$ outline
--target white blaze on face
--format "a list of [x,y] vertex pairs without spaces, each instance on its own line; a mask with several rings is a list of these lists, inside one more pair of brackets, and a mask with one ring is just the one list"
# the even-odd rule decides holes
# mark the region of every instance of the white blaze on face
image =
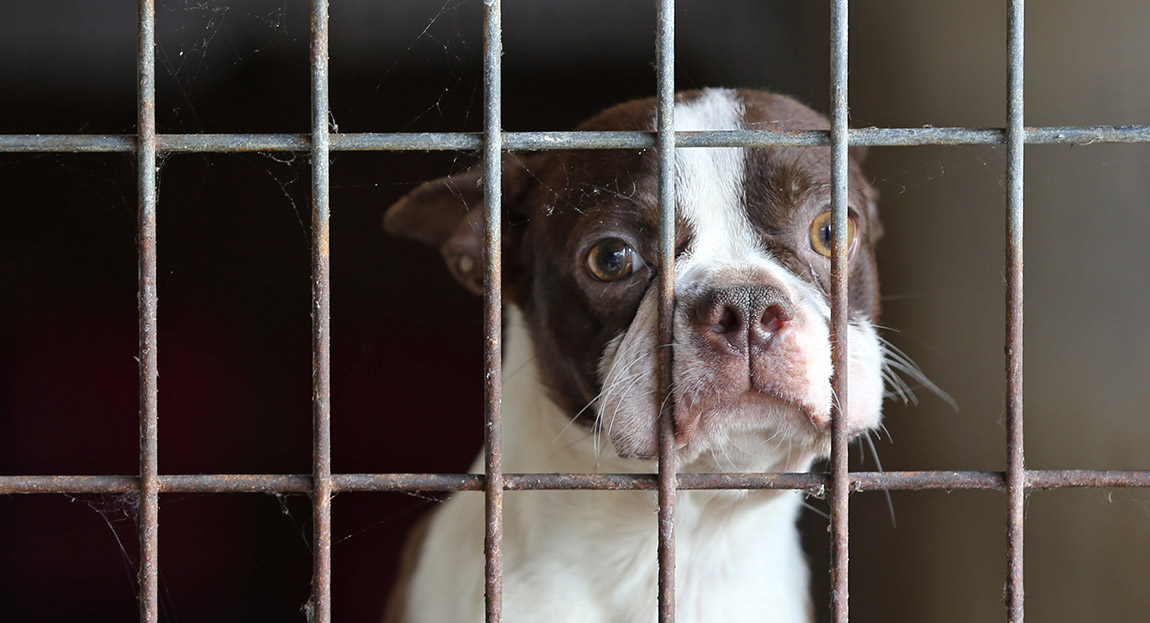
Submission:
[[[746,217],[745,198],[746,151],[740,148],[678,148],[676,152],[675,191],[679,212],[691,225],[694,237],[691,253],[692,258],[699,257],[708,261],[737,262],[759,254],[760,245]],[[706,90],[696,99],[676,105],[675,125],[677,131],[734,130],[743,128],[744,107],[734,92],[723,90]]]
[[[829,306],[814,286],[796,276],[772,258],[748,219],[745,192],[747,165],[745,148],[680,148],[676,150],[675,188],[678,212],[691,227],[691,246],[676,261],[676,291],[679,302],[687,295],[719,287],[767,282],[780,285],[797,311],[787,330],[801,356],[805,379],[793,381],[804,389],[802,403],[817,416],[829,416],[831,363],[828,330]],[[609,345],[599,366],[604,390],[599,399],[600,424],[621,456],[654,456],[657,414],[656,337],[658,288],[652,287],[643,301],[630,328]],[[848,336],[852,350],[850,407],[853,430],[877,426],[882,389],[877,340],[869,326],[863,331],[853,326]],[[764,447],[759,457],[770,457],[768,461],[790,460],[786,444],[821,448],[825,441],[794,404],[767,401],[756,404],[754,418],[768,437],[775,437],[778,453]],[[678,131],[742,129],[745,109],[735,91],[709,88],[693,99],[675,104],[675,126]],[[689,404],[715,380],[708,363],[716,358],[686,337],[693,329],[688,313],[678,308],[675,315],[675,394],[677,404]],[[719,406],[711,421],[732,420],[730,429],[692,439],[690,454],[696,456],[733,435],[747,433],[746,406]]]

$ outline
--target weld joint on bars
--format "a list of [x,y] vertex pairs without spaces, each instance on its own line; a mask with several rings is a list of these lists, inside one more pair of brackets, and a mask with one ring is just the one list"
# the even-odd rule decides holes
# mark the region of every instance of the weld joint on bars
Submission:
[[[174,153],[285,151],[306,152],[312,149],[310,134],[160,134],[156,136],[157,151]],[[408,151],[477,150],[483,147],[483,133],[460,132],[456,133],[330,133],[330,150],[335,151]],[[851,129],[848,134],[849,144],[863,146],[994,145],[1007,143],[1007,131],[1001,128],[974,129],[964,128],[872,128]],[[656,147],[656,134],[652,132],[510,132],[504,133],[504,149],[512,151],[532,151],[558,149],[646,149]],[[764,130],[675,132],[675,147],[742,147],[829,146],[829,132],[816,130],[787,132]],[[0,135],[0,152],[131,152],[137,149],[136,135],[35,134],[31,135]],[[1082,126],[1031,127],[1025,129],[1024,143],[1034,145],[1071,144],[1150,143],[1150,125],[1097,125]]]
[[[850,472],[851,491],[858,492],[897,490],[1006,490],[1005,471],[900,471],[896,472]],[[310,493],[313,488],[313,476],[298,474],[170,474],[158,476],[159,493]],[[483,491],[486,478],[481,474],[384,473],[380,474],[331,474],[332,492]],[[829,480],[827,473],[676,473],[677,488],[686,490],[737,489],[801,490],[813,495],[822,495]],[[657,486],[657,474],[508,473],[503,475],[503,489],[515,491],[546,490],[654,490]],[[68,493],[77,494],[125,493],[140,490],[139,477],[124,475],[0,475],[0,494]],[[1150,488],[1150,470],[1025,470],[1026,490],[1042,490],[1070,488]]]

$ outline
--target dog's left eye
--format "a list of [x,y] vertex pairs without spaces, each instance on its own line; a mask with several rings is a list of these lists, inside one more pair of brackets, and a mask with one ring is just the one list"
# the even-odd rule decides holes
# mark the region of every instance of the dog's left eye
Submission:
[[[809,236],[811,248],[821,255],[829,258],[832,254],[833,233],[832,228],[832,214],[829,210],[818,215],[812,222],[809,229]],[[853,215],[848,218],[847,239],[847,249],[850,250],[853,246],[856,233],[855,219]]]
[[616,281],[628,276],[644,265],[642,260],[631,246],[623,240],[618,238],[607,238],[593,245],[588,254],[587,259],[588,269],[592,276],[601,281]]

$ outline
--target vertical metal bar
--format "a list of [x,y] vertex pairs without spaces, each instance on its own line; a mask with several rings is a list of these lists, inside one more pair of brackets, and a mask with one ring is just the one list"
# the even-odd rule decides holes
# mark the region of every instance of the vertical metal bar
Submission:
[[139,588],[140,620],[144,623],[155,623],[158,619],[158,461],[157,448],[158,384],[157,313],[158,297],[156,288],[157,260],[156,238],[157,174],[156,150],[154,33],[155,21],[154,0],[138,0],[138,143],[137,147],[138,187],[139,268],[138,282],[140,391],[140,500],[141,504]]
[[832,570],[831,591],[831,611],[833,623],[846,623],[849,619],[849,549],[848,544],[849,522],[849,456],[846,417],[848,402],[848,354],[847,331],[848,309],[848,213],[847,209],[848,185],[848,0],[832,0],[832,19],[831,83],[832,98],[831,121],[832,193],[832,218],[833,244],[832,248],[831,333],[833,368],[832,443],[830,488]]
[[673,366],[672,329],[674,308],[675,214],[676,197],[675,192],[674,77],[674,0],[657,0],[657,33],[656,52],[657,74],[657,139],[659,190],[660,255],[658,334],[658,394],[662,402],[658,431],[659,452],[658,457],[658,556],[659,566],[658,589],[658,623],[673,623],[675,619],[675,540],[674,520],[676,496],[675,428],[671,378]]
[[330,619],[331,537],[331,497],[332,491],[330,433],[330,257],[329,248],[330,192],[329,185],[330,153],[328,75],[328,20],[329,8],[327,0],[313,0],[311,20],[312,134],[312,236],[313,400],[313,566],[311,623],[328,623]]
[[1024,0],[1009,0],[1008,45],[1007,177],[1006,320],[1006,341],[1005,345],[1007,444],[1008,459],[1006,478],[1008,509],[1007,535],[1008,545],[1008,576],[1006,590],[1009,623],[1022,623],[1024,616],[1023,554],[1024,550],[1024,508],[1027,483],[1024,459],[1023,426],[1023,200],[1025,128],[1023,124],[1024,50]]
[[501,197],[502,175],[501,80],[501,0],[485,0],[484,45],[484,203],[486,210],[484,294],[485,364],[485,535],[484,540],[485,562],[485,614],[487,623],[499,623],[502,611],[502,512],[503,490],[501,427],[501,373],[502,310],[501,279]]

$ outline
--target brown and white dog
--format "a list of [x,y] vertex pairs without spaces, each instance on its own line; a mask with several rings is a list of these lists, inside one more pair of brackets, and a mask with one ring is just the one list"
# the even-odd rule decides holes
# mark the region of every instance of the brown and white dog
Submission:
[[[507,158],[504,163],[503,274],[506,311],[502,463],[507,472],[652,472],[656,453],[657,349],[673,347],[677,459],[682,472],[801,472],[829,452],[831,351],[829,336],[830,157],[828,148],[800,148],[680,148],[676,154],[676,293],[673,345],[656,343],[658,249],[655,151],[575,150]],[[511,622],[653,622],[656,609],[656,501],[652,492],[531,491],[504,496],[504,620]],[[684,623],[801,622],[811,620],[806,567],[795,524],[802,494],[790,491],[683,491],[676,506],[677,620]],[[438,509],[414,546],[414,566],[393,597],[388,619],[413,623],[483,621],[483,499],[477,494],[456,494]],[[862,151],[854,150],[850,167],[849,430],[857,434],[880,424],[884,351],[874,327],[879,303],[873,244],[880,234],[873,193],[857,166]],[[456,278],[475,291],[481,282],[482,194],[478,169],[422,185],[389,209],[386,229],[439,247]],[[788,97],[759,91],[708,89],[678,95],[675,111],[676,130],[827,129],[826,119]],[[583,130],[653,130],[653,99],[614,106],[579,126]]]

